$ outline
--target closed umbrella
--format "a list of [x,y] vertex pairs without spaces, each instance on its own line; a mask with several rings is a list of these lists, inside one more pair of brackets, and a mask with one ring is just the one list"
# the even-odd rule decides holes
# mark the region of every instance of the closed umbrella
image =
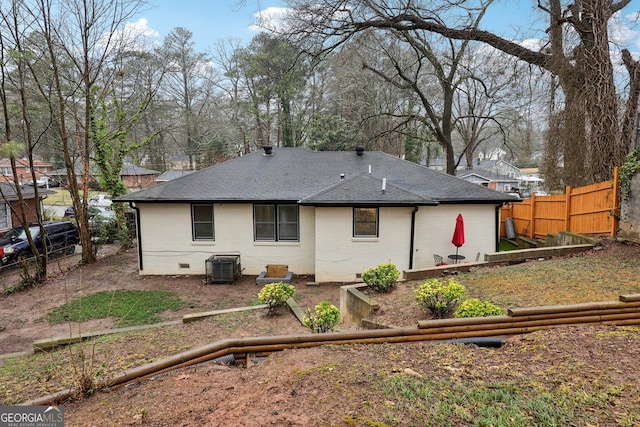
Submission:
[[464,230],[464,223],[463,218],[461,214],[459,214],[456,219],[456,223],[452,239],[452,243],[456,248],[455,261],[457,264],[458,258],[458,249],[465,243]]

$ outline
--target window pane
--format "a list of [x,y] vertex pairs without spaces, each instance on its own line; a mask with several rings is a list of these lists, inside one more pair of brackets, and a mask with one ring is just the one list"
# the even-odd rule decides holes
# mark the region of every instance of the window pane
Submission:
[[279,214],[279,220],[281,223],[285,222],[289,222],[289,223],[293,222],[297,223],[298,219],[298,210],[297,206],[286,205],[278,206]]
[[255,205],[255,218],[256,222],[273,222],[275,218],[275,212],[274,205]]
[[212,209],[211,205],[193,205],[193,215],[194,221],[198,222],[205,221],[211,221],[212,215]]
[[275,241],[275,205],[254,205],[254,223],[255,239],[258,240]]
[[278,240],[294,241],[298,241],[298,231],[299,227],[298,222],[298,205],[283,205],[278,207]]
[[279,240],[288,241],[298,241],[298,228],[297,224],[281,224],[279,228]]
[[202,204],[198,205],[192,205],[192,218],[193,240],[212,240],[215,238],[214,234],[213,205],[207,205]]
[[195,225],[194,223],[194,228],[196,239],[212,239],[214,238],[213,233],[213,227],[211,223],[196,223]]
[[377,224],[378,208],[354,208],[354,236],[377,237],[377,231],[378,229]]
[[256,240],[262,240],[275,241],[275,224],[271,223],[264,223],[260,224],[256,223]]
[[355,211],[356,218],[356,222],[375,222],[377,214],[377,208],[356,208]]

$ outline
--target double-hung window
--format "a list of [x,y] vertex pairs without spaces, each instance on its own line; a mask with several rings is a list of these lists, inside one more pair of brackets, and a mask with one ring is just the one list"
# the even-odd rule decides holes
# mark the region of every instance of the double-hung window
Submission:
[[355,207],[353,210],[353,237],[378,237],[378,217],[379,215],[378,208],[359,208]]
[[299,241],[299,212],[298,205],[274,204],[254,205],[254,239],[257,241]]
[[214,225],[214,213],[213,204],[192,204],[192,236],[193,240],[215,240]]

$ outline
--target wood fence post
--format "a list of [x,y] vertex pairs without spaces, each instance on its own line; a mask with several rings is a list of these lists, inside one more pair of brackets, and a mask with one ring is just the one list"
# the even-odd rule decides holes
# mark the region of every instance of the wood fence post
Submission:
[[570,214],[571,212],[571,194],[572,190],[571,186],[566,186],[565,197],[565,211],[564,215],[565,229],[566,231],[571,232]]
[[613,200],[612,204],[613,206],[612,210],[611,215],[613,219],[612,224],[612,228],[610,231],[610,237],[615,237],[617,233],[619,225],[619,221],[621,213],[620,196],[619,167],[614,167],[613,186]]
[[531,213],[530,217],[529,236],[527,236],[531,239],[534,239],[535,233],[535,214],[536,196],[535,192],[532,192],[531,197]]

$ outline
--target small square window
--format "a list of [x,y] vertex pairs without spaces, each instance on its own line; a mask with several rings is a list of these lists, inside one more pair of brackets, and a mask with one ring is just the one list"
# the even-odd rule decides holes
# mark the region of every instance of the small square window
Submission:
[[378,208],[354,208],[353,213],[353,237],[378,237]]

